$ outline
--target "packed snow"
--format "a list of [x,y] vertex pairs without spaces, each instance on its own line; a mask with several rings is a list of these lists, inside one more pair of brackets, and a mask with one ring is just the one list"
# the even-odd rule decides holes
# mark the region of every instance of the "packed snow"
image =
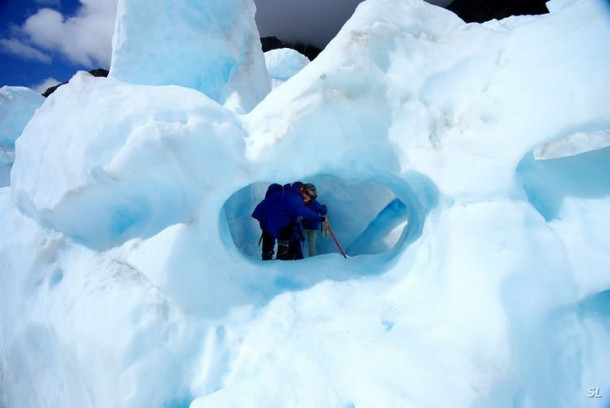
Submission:
[[[608,407],[610,352],[610,93],[610,6],[603,0],[551,0],[548,15],[515,17],[481,24],[466,24],[451,12],[418,0],[366,0],[319,56],[309,64],[289,50],[265,56],[258,46],[252,0],[156,1],[120,0],[110,77],[100,79],[81,71],[43,102],[3,87],[0,102],[1,148],[14,155],[9,183],[0,193],[0,406],[9,407],[431,407]],[[315,182],[337,240],[348,254],[345,260],[332,238],[319,238],[319,255],[297,261],[260,261],[259,226],[250,215],[270,183],[298,182]]]

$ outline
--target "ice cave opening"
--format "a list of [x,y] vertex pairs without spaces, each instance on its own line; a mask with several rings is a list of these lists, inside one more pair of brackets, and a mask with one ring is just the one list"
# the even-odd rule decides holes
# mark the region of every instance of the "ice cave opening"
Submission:
[[[318,194],[318,201],[328,207],[328,219],[338,242],[349,257],[355,257],[363,255],[394,254],[419,237],[421,233],[424,219],[429,209],[435,205],[436,190],[426,178],[420,175],[412,174],[408,177],[399,177],[379,174],[369,178],[345,178],[337,175],[319,174],[302,178],[297,181],[316,184]],[[260,259],[261,249],[258,245],[261,231],[257,221],[251,217],[252,211],[263,198],[268,186],[276,180],[267,180],[252,183],[236,191],[224,205],[222,219],[226,222],[233,242],[242,254],[251,259]],[[318,233],[317,250],[318,255],[333,253],[339,254],[339,249],[331,236],[326,238]]]

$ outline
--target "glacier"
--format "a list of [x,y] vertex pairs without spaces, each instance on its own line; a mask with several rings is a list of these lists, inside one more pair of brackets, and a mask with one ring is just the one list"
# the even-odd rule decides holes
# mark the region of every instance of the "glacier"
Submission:
[[[110,77],[100,79],[81,71],[43,102],[11,87],[1,88],[0,112],[22,112],[0,116],[1,147],[11,154],[10,177],[0,189],[0,407],[386,407],[608,407],[610,351],[610,95],[610,6],[603,0],[550,0],[548,14],[467,24],[448,10],[417,0],[366,0],[316,59],[308,63],[288,50],[262,55],[255,25],[252,0],[166,1],[119,0]],[[333,229],[349,258],[343,258],[332,240],[320,239],[319,256],[297,261],[260,261],[259,226],[249,215],[271,182],[288,183],[296,180],[315,183]]]

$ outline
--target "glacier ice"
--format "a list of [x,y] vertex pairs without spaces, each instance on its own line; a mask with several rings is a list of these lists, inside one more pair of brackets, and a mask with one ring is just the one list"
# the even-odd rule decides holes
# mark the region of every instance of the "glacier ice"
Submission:
[[[262,50],[241,54],[235,49],[252,50],[253,5],[250,1],[173,3],[124,0],[115,37],[114,77],[96,79],[81,72],[42,104],[17,139],[10,187],[0,188],[0,397],[5,406],[147,407],[306,406],[605,407],[610,389],[608,370],[610,264],[608,151],[589,137],[574,142],[581,154],[536,161],[539,146],[563,145],[565,136],[609,129],[610,23],[607,3],[599,0],[552,0],[548,15],[469,25],[448,11],[417,0],[366,0],[322,53],[270,93],[245,78],[267,77]],[[330,243],[320,255],[297,262],[259,261],[256,243],[259,231],[249,214],[270,182],[286,183],[298,180],[318,183],[321,202],[328,200],[334,231],[354,252],[345,260]],[[140,76],[127,72],[137,58],[154,56],[143,32],[147,13],[154,13],[158,50],[184,52],[174,40],[190,35],[200,38],[199,51],[209,43],[211,54],[189,54],[186,60],[151,58]],[[215,69],[218,56],[254,63],[241,79],[212,77],[208,91],[195,85],[203,68]],[[206,15],[208,24],[185,29]],[[589,398],[591,388],[605,397]],[[181,72],[174,63],[187,63]]]

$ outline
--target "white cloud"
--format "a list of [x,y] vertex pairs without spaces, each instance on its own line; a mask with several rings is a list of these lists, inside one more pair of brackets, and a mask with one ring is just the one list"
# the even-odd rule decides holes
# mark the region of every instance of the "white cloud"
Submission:
[[21,29],[32,44],[45,50],[60,53],[72,62],[90,67],[103,66],[108,68],[110,61],[111,47],[117,0],[104,0],[95,2],[85,2],[78,10],[75,16],[67,17],[55,10],[48,8],[41,9],[35,14],[28,18]]
[[54,78],[48,78],[37,84],[30,86],[31,89],[41,94],[43,93],[49,88],[59,84],[60,82]]
[[30,60],[45,63],[51,63],[51,57],[47,54],[24,43],[21,40],[12,38],[13,39],[0,39],[0,50],[5,53],[14,55],[26,60]]

